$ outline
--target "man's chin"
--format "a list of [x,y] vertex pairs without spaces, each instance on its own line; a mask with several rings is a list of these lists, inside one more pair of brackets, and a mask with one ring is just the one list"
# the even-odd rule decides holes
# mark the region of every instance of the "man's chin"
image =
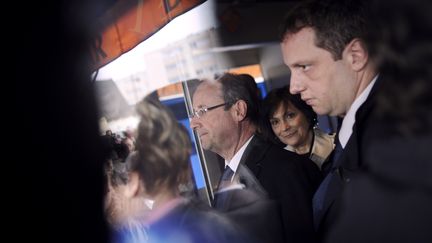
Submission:
[[210,146],[206,143],[201,140],[201,144],[202,148],[206,150],[210,150]]
[[312,106],[312,108],[317,115],[330,115],[330,112],[325,109],[324,109],[321,107],[316,106]]

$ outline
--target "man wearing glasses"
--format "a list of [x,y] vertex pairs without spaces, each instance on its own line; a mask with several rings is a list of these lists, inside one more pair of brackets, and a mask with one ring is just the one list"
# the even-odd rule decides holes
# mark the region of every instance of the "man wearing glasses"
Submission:
[[[264,141],[257,132],[260,117],[259,112],[260,100],[254,78],[248,75],[226,73],[215,81],[205,80],[200,83],[193,95],[193,106],[194,110],[191,122],[191,126],[197,133],[203,148],[214,152],[225,159],[225,171],[221,179],[219,191],[215,196],[215,207],[225,212],[231,218],[244,226],[248,232],[255,235],[258,242],[278,242],[282,241],[289,242],[314,242],[315,238],[312,220],[311,198],[321,178],[318,168],[309,159],[283,149]],[[226,180],[238,188],[239,184],[247,189],[253,189],[259,196],[266,195],[277,205],[278,213],[271,220],[277,220],[282,219],[282,230],[281,237],[274,234],[278,234],[276,227],[265,218],[270,215],[268,208],[244,210],[242,214],[229,211],[239,204],[238,199],[247,200],[237,194],[226,197],[226,192],[231,192],[223,185]],[[269,206],[269,202],[256,199],[255,203]],[[236,193],[245,193],[249,190],[235,190]],[[262,232],[272,232],[274,238],[269,238],[268,234]],[[222,195],[225,201],[222,205],[219,201]]]

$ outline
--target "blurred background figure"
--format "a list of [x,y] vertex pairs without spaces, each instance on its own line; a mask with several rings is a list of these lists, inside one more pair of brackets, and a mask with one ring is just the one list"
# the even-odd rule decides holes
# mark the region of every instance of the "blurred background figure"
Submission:
[[[135,149],[135,145],[134,140],[129,137],[125,136],[123,136],[118,146],[118,152],[119,158],[124,162],[131,152],[132,153]],[[125,134],[124,132],[123,134]]]
[[429,228],[432,224],[432,165],[431,161],[432,127],[432,42],[430,33],[432,32],[431,2],[424,0],[414,0],[410,1],[375,1],[373,5],[373,15],[369,19],[370,35],[365,39],[370,48],[370,55],[378,65],[380,74],[383,78],[383,88],[378,97],[376,109],[373,114],[374,122],[368,134],[375,134],[378,139],[372,140],[362,153],[365,157],[366,164],[362,167],[362,172],[347,185],[344,195],[343,208],[340,219],[329,237],[327,242],[432,242],[432,232]]
[[284,145],[285,149],[310,158],[320,169],[325,161],[327,161],[334,147],[334,134],[326,134],[317,127],[317,115],[310,106],[305,103],[301,98],[299,94],[293,95],[289,92],[289,85],[270,91],[264,100],[263,107],[263,121],[267,136],[271,140]]
[[[147,242],[148,238],[147,232],[145,224],[142,224],[140,219],[145,219],[148,215],[152,206],[152,201],[143,197],[135,197],[133,198],[127,197],[127,186],[130,180],[129,172],[126,166],[132,162],[128,161],[124,162],[117,159],[116,160],[108,159],[105,169],[107,182],[107,193],[105,199],[105,204],[104,211],[114,236],[125,236],[125,238],[114,238],[113,243],[118,241],[122,242],[126,241],[131,242]],[[132,156],[127,157],[132,159]]]
[[124,165],[113,163],[112,172],[108,177],[111,187],[108,193],[106,210],[111,221],[115,227],[113,242],[140,242],[144,241],[150,242],[244,242],[241,233],[226,219],[214,212],[209,206],[205,205],[191,197],[183,196],[181,189],[192,182],[190,162],[191,144],[186,129],[176,121],[171,112],[157,101],[147,97],[137,105],[137,111],[141,119],[138,126],[136,143],[137,151],[130,154]]
[[119,158],[117,145],[116,143],[116,139],[111,130],[106,130],[105,135],[104,134],[101,138],[104,148],[104,153],[108,155],[106,156],[110,159],[115,160]]
[[124,163],[129,154],[135,150],[135,139],[134,139],[131,131],[123,131],[121,136],[112,132],[111,130],[107,130],[104,136],[101,136],[105,151],[109,159],[114,160],[119,160]]
[[[15,88],[14,122],[14,131],[18,131],[17,137],[25,138],[26,151],[17,156],[12,164],[16,169],[15,178],[21,178],[26,186],[25,191],[13,189],[13,214],[10,220],[6,220],[11,229],[16,229],[22,232],[23,219],[31,224],[31,233],[12,233],[17,231],[8,230],[16,242],[36,241],[53,242],[107,242],[108,233],[102,209],[102,202],[104,194],[103,173],[104,154],[98,126],[98,111],[94,96],[91,75],[92,60],[90,50],[98,30],[94,27],[100,14],[113,1],[93,0],[77,1],[28,2],[24,5],[14,1],[10,10],[22,14],[21,22],[25,24],[25,31],[9,24],[11,33],[10,46],[14,66],[12,82]],[[12,115],[11,111],[3,114]]]
[[124,143],[127,147],[129,152],[133,152],[135,149],[135,139],[133,135],[133,132],[129,130],[125,130],[127,131],[123,131],[123,136],[122,143]]

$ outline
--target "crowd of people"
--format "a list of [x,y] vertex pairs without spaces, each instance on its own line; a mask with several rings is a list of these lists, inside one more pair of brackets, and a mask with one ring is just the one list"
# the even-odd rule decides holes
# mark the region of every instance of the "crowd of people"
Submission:
[[[170,111],[151,96],[145,98],[135,106],[140,119],[135,136],[126,133],[122,140],[108,131],[98,141],[95,124],[81,123],[83,117],[94,118],[95,108],[80,117],[68,113],[73,124],[65,123],[56,115],[59,132],[47,140],[28,139],[31,143],[45,145],[35,153],[26,156],[28,162],[42,157],[46,163],[31,166],[37,171],[56,168],[61,155],[69,154],[71,158],[64,158],[67,166],[74,162],[78,171],[86,171],[79,181],[74,170],[67,170],[63,175],[67,183],[51,183],[52,173],[46,173],[30,183],[31,198],[43,197],[50,200],[48,207],[41,202],[32,203],[31,207],[38,207],[44,210],[28,210],[27,218],[45,220],[49,230],[48,239],[62,240],[70,235],[72,242],[91,242],[106,241],[106,225],[97,200],[87,200],[91,195],[104,198],[104,212],[111,232],[109,240],[114,243],[133,242],[358,242],[431,242],[432,204],[432,165],[431,161],[432,127],[432,52],[430,3],[426,0],[397,1],[313,0],[298,2],[287,14],[281,26],[280,44],[282,56],[291,76],[286,86],[272,90],[262,101],[253,77],[247,74],[226,73],[213,79],[202,79],[192,94],[192,111],[190,123],[203,149],[213,152],[223,159],[224,168],[210,205],[200,201],[196,194],[183,190],[193,184],[190,160],[191,142],[185,127],[178,123]],[[317,127],[317,115],[337,116],[341,121],[335,134],[327,134]],[[95,161],[104,161],[105,191],[97,186],[102,176]],[[62,217],[46,209],[56,203],[67,212]],[[77,124],[83,133],[66,134],[63,129]],[[69,100],[62,103],[67,113],[74,102],[80,108],[82,100]],[[76,228],[56,223],[66,217]],[[47,100],[36,100],[34,106],[43,107]],[[90,108],[95,107],[90,96],[85,96]],[[77,56],[75,69],[82,64]],[[76,74],[74,80],[81,80],[82,74]],[[82,142],[82,135],[88,136],[88,141]],[[34,179],[25,171],[24,177]],[[47,71],[43,77],[52,77]],[[73,50],[83,50],[80,45]]]
[[[416,39],[411,29],[415,24],[402,26],[408,33],[398,33],[399,29],[386,29],[389,24],[372,11],[373,1],[308,1],[300,3],[289,11],[281,28],[281,49],[284,61],[291,73],[289,85],[273,90],[262,101],[253,77],[247,74],[225,73],[213,79],[202,79],[192,94],[192,112],[190,126],[195,131],[203,149],[214,152],[224,160],[224,169],[216,190],[211,206],[201,211],[178,192],[179,185],[190,171],[188,157],[190,146],[186,134],[162,106],[147,98],[137,106],[141,116],[141,122],[138,128],[137,151],[126,159],[127,174],[122,194],[140,198],[142,208],[133,211],[123,222],[138,221],[140,235],[145,235],[148,242],[170,242],[172,235],[180,234],[187,242],[359,242],[403,241],[426,242],[432,238],[427,228],[431,221],[431,190],[432,167],[427,163],[426,146],[431,144],[430,73],[427,67],[431,52],[416,46],[401,50],[399,44],[431,45],[422,39]],[[317,115],[337,116],[341,121],[335,134],[327,134],[317,127]],[[137,230],[128,223],[121,236],[136,235]],[[409,176],[400,172],[401,168],[409,172]],[[398,198],[403,202],[393,202],[391,198]],[[372,25],[372,20],[383,25]],[[118,186],[111,186],[113,192]]]

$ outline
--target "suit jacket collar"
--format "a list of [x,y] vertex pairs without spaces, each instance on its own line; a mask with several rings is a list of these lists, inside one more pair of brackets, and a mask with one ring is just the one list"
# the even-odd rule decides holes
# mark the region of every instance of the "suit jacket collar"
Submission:
[[379,76],[368,97],[365,102],[361,105],[356,114],[356,121],[358,121],[361,123],[363,122],[366,116],[368,116],[372,109],[375,104],[375,102],[378,90],[381,89],[382,83],[381,79],[382,80],[381,76]]
[[354,124],[352,133],[342,154],[338,164],[342,165],[345,169],[354,170],[358,169],[362,162],[360,146],[362,145],[362,138],[367,127],[367,122],[370,117],[374,107],[377,94],[382,85],[382,79],[381,74],[377,80],[365,102],[359,108],[356,113],[356,121]]
[[271,146],[270,144],[265,142],[262,138],[260,138],[258,134],[255,134],[255,135],[247,147],[240,161],[240,164],[245,164],[252,172],[257,178],[259,174],[262,166],[260,162],[261,162],[267,151],[270,147]]
[[373,79],[353,102],[350,107],[345,116],[343,119],[340,129],[338,132],[338,139],[343,149],[346,145],[352,133],[354,123],[356,122],[356,114],[359,109],[364,103],[368,98],[375,84],[378,77],[378,75],[376,75]]
[[[368,97],[356,112],[356,121],[353,127],[353,131],[344,149],[342,154],[338,160],[332,162],[335,163],[332,167],[337,168],[336,172],[337,176],[334,176],[329,183],[325,198],[323,204],[324,209],[319,217],[317,224],[319,226],[325,221],[330,221],[334,220],[334,213],[341,208],[339,205],[331,206],[335,204],[339,204],[336,199],[341,196],[344,185],[349,181],[352,176],[352,173],[358,170],[362,163],[362,152],[361,147],[363,144],[362,138],[364,135],[365,129],[368,125],[369,119],[374,107],[377,93],[382,85],[382,77],[379,76]],[[335,212],[328,212],[331,207],[335,207],[337,209],[330,210]],[[327,215],[331,213],[333,216],[326,216],[326,219],[323,219],[324,215]]]

